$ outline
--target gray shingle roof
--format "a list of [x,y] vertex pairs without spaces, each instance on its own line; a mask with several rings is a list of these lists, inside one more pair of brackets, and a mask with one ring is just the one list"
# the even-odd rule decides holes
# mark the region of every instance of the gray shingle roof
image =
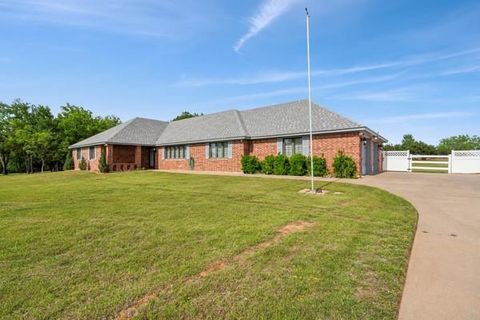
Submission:
[[150,145],[154,146],[159,137],[168,124],[168,122],[142,118],[134,118],[86,139],[69,146],[72,148],[109,143],[116,144],[145,145]]
[[[251,138],[303,134],[309,132],[309,109],[308,100],[301,100],[292,102],[242,111],[241,116],[244,122],[246,130]],[[362,125],[331,111],[330,111],[312,102],[312,132],[336,131],[364,127]]]
[[[172,122],[166,128],[157,141],[157,145],[200,142],[216,140],[256,138],[304,134],[309,132],[309,115],[308,100],[300,100],[281,104],[263,107],[242,111],[232,110],[189,119]],[[312,122],[313,132],[323,132],[349,130],[363,127],[362,125],[324,108],[312,103]]]
[[158,139],[157,144],[176,144],[205,141],[222,140],[242,138],[246,137],[247,135],[243,127],[239,113],[236,109],[222,112],[215,113],[193,118],[170,122],[165,130]]
[[[309,133],[309,115],[308,100],[300,100],[291,102],[241,111],[231,110],[178,121],[166,122],[141,118],[135,118],[75,144],[71,148],[105,143],[143,145],[167,145],[240,139],[254,139],[272,137],[303,135]],[[374,132],[360,124],[313,103],[312,108],[312,127],[314,133],[362,130]]]

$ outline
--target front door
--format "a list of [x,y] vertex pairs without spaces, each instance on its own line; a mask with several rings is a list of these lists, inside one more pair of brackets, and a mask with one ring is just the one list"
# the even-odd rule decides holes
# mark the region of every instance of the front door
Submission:
[[362,175],[367,175],[371,174],[370,169],[370,162],[371,164],[370,157],[370,141],[368,140],[364,140],[366,141],[362,141]]
[[149,151],[149,167],[150,169],[155,168],[155,161],[156,149],[154,148],[150,148]]

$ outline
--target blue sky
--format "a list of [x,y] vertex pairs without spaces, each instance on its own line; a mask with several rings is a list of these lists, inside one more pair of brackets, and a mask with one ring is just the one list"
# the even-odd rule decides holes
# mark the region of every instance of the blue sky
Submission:
[[399,142],[404,133],[412,133],[416,137],[430,143],[437,143],[441,137],[464,133],[480,135],[480,3],[476,1],[421,1],[347,0],[325,1],[279,0],[246,1],[92,0],[0,0],[0,101],[9,102],[18,97],[31,103],[49,105],[55,112],[66,102],[87,107],[100,115],[116,114],[123,120],[138,116],[168,120],[184,110],[208,113],[234,108],[242,109],[306,98],[306,56],[304,7],[308,6],[311,16],[311,46],[313,98],[316,102],[379,131],[392,142]]

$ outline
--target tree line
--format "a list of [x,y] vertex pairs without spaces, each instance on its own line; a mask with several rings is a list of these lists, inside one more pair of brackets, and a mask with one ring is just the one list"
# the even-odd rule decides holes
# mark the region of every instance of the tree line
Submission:
[[47,170],[54,171],[62,170],[65,165],[70,166],[72,162],[68,146],[119,124],[121,120],[116,116],[94,116],[92,112],[80,106],[67,104],[60,107],[60,112],[55,116],[48,106],[31,104],[20,100],[16,100],[10,104],[0,103],[0,166],[4,175],[10,172],[23,172],[30,173]]
[[467,135],[457,135],[441,139],[438,145],[432,145],[415,139],[412,134],[405,134],[400,144],[386,144],[382,149],[386,151],[395,150],[409,150],[412,154],[441,155],[446,155],[450,154],[452,150],[480,150],[480,136],[474,135],[473,136]]

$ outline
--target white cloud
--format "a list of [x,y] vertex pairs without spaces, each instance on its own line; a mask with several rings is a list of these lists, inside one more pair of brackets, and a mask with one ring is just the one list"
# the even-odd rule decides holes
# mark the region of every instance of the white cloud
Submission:
[[248,32],[241,37],[234,46],[234,49],[237,53],[242,48],[246,41],[254,37],[265,28],[271,24],[276,19],[281,15],[285,13],[290,6],[298,0],[265,0],[259,9],[256,14],[249,18],[249,28]]
[[[341,76],[385,69],[399,69],[422,65],[426,64],[475,54],[480,52],[480,48],[473,48],[446,54],[442,53],[433,53],[409,56],[398,60],[383,63],[360,65],[349,67],[332,69],[312,70],[312,76]],[[264,83],[274,83],[291,81],[306,78],[306,71],[268,71],[252,75],[243,75],[239,77],[213,78],[201,78],[185,80],[181,80],[172,85],[175,87],[197,87],[215,85],[248,85]],[[451,70],[439,73],[425,74],[410,77],[410,79],[421,78],[458,73],[477,72],[479,67],[474,67]]]
[[462,74],[471,73],[480,72],[480,65],[476,65],[478,66],[473,66],[461,67],[457,68],[449,69],[440,73],[440,75],[445,76],[451,75]]
[[370,120],[369,123],[386,123],[390,124],[408,122],[406,121],[428,120],[446,118],[458,118],[469,117],[473,115],[468,112],[432,112],[434,113],[411,114],[396,116],[382,118]]
[[[110,0],[101,1],[91,0],[72,0],[66,1],[44,0],[0,0],[0,20],[9,20],[15,23],[38,23],[64,25],[113,33],[149,36],[175,39],[180,35],[197,30],[201,26],[213,24],[205,12],[214,11],[205,4],[201,4],[192,0],[188,0],[180,5],[176,1],[170,0],[155,1],[147,0],[124,0],[120,1]],[[186,5],[191,9],[185,10]]]

